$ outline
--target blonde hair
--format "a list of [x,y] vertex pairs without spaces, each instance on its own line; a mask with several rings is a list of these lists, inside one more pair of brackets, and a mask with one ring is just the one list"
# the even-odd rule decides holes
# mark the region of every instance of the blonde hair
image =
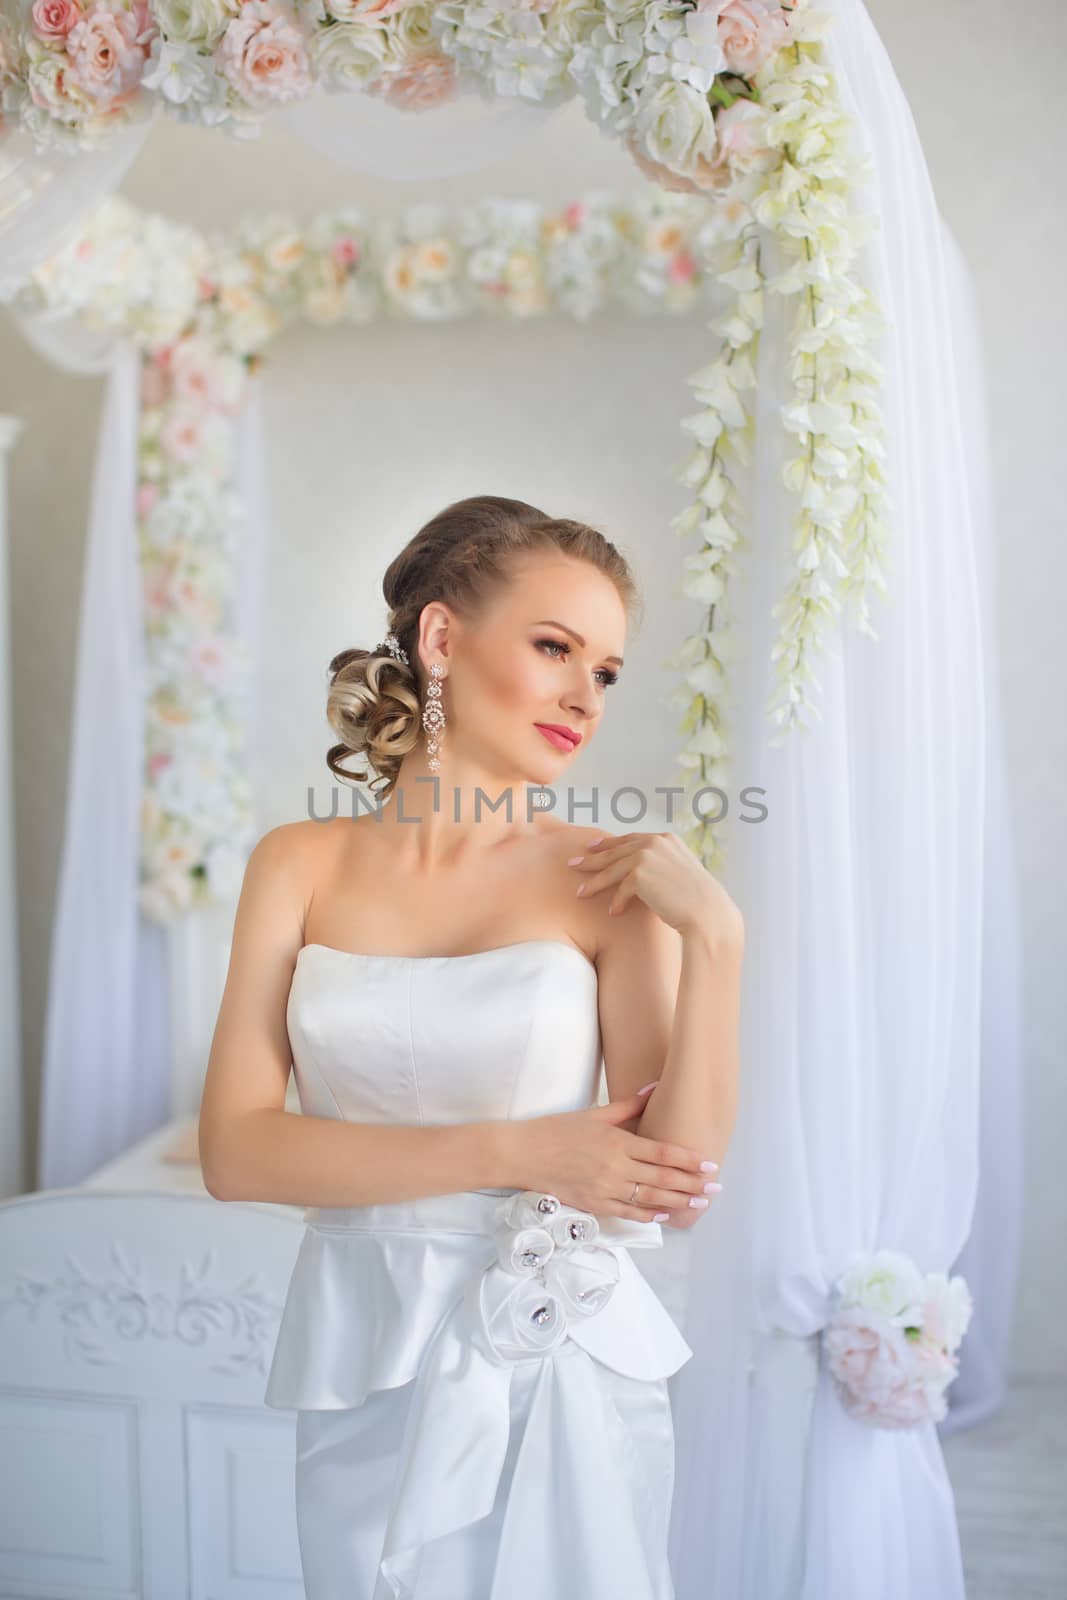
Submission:
[[402,759],[419,743],[425,676],[417,657],[418,624],[423,607],[439,600],[467,619],[477,616],[499,586],[509,581],[514,557],[547,548],[590,563],[614,582],[629,616],[638,606],[637,586],[627,560],[603,534],[585,523],[553,517],[522,501],[484,494],[452,503],[428,521],[393,560],[384,574],[383,593],[389,609],[388,630],[397,636],[410,661],[408,666],[388,652],[358,648],[345,649],[331,660],[326,718],[340,741],[327,752],[326,763],[335,776],[373,782],[368,772],[351,772],[340,764],[353,754],[367,758],[377,775],[376,795],[387,797],[396,783]]

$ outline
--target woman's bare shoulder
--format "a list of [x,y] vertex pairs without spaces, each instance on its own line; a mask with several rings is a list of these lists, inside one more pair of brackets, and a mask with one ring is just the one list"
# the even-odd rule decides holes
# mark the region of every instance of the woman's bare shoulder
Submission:
[[324,861],[339,850],[345,838],[343,825],[348,819],[337,819],[321,822],[308,819],[282,823],[266,831],[257,842],[252,853],[259,864],[279,871],[303,873],[320,869]]

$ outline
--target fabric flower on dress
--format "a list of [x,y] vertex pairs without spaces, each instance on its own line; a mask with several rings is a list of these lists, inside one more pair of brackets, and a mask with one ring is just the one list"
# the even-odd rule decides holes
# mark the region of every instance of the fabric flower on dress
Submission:
[[614,1251],[598,1243],[599,1225],[596,1216],[565,1205],[551,1194],[523,1191],[505,1198],[497,1208],[493,1229],[497,1258],[467,1286],[467,1311],[471,1320],[470,1335],[484,1355],[495,1364],[547,1355],[567,1339],[573,1317],[595,1316],[610,1299],[621,1273]]

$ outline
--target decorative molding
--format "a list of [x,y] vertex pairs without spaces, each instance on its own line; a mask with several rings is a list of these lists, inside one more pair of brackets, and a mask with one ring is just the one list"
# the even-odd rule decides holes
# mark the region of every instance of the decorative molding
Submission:
[[99,1366],[122,1365],[122,1345],[154,1339],[175,1341],[186,1348],[228,1353],[211,1363],[211,1372],[240,1377],[250,1372],[267,1373],[283,1304],[265,1295],[255,1272],[234,1285],[213,1287],[206,1281],[216,1262],[217,1251],[211,1246],[198,1267],[184,1261],[176,1292],[148,1284],[139,1265],[130,1260],[121,1241],[114,1239],[109,1250],[116,1271],[109,1277],[93,1276],[67,1254],[68,1274],[45,1278],[28,1270],[15,1274],[13,1292],[0,1300],[0,1315],[21,1309],[33,1323],[51,1315],[62,1327],[65,1355]]

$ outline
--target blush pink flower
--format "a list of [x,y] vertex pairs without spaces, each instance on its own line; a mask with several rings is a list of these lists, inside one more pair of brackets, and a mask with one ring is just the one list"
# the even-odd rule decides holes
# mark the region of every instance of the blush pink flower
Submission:
[[110,101],[136,88],[142,73],[145,53],[139,41],[141,18],[135,11],[112,11],[102,7],[89,13],[76,23],[66,38],[66,49],[74,82],[91,98],[103,102]]
[[156,484],[149,482],[142,482],[138,488],[136,498],[136,509],[138,517],[142,518],[147,517],[159,499],[160,490]]
[[751,78],[775,52],[789,41],[789,26],[777,0],[727,0],[727,4],[719,6],[718,35],[729,70],[745,78]]
[[205,682],[219,686],[225,681],[230,663],[230,659],[224,638],[220,635],[214,635],[194,643],[189,654],[189,666]]
[[160,440],[166,455],[173,461],[182,464],[187,464],[195,459],[203,444],[203,431],[199,414],[195,410],[173,407],[161,431]]
[[388,103],[402,110],[420,111],[432,108],[454,98],[459,87],[455,64],[450,58],[439,54],[427,53],[414,56],[398,68],[384,72],[369,86],[368,92],[376,94]]
[[834,1377],[860,1401],[879,1405],[909,1380],[911,1368],[906,1340],[901,1330],[879,1313],[859,1307],[850,1307],[838,1311],[825,1333],[830,1369]]
[[341,20],[352,20],[362,17],[379,19],[391,16],[415,4],[418,0],[343,0],[336,7],[326,4],[331,14]]
[[143,586],[144,611],[147,618],[154,620],[167,614],[171,608],[171,594],[169,578],[166,572],[162,570],[146,571]]
[[34,0],[31,12],[31,24],[37,37],[47,43],[65,39],[78,22],[83,19],[83,12],[78,0]]
[[345,236],[335,241],[331,248],[331,257],[337,265],[346,269],[355,265],[360,256],[360,247],[357,241],[349,236]]
[[568,228],[575,230],[579,229],[585,221],[588,213],[588,208],[584,202],[576,201],[570,204],[564,209],[563,216]]
[[219,48],[218,58],[226,78],[237,92],[251,104],[283,103],[306,94],[311,86],[311,74],[304,35],[296,23],[266,0],[247,0],[236,17],[229,23]]
[[774,158],[763,141],[766,116],[764,109],[751,99],[739,98],[729,107],[721,110],[716,114],[717,145],[715,155],[709,166],[710,187],[726,189],[738,175],[765,165]]
[[141,402],[144,407],[157,407],[163,404],[167,396],[169,387],[166,374],[161,366],[155,362],[144,364],[141,374]]
[[626,148],[640,171],[669,192],[688,193],[699,193],[715,185],[712,166],[703,158],[699,158],[696,164],[696,174],[707,181],[698,182],[693,178],[677,172],[649,156],[635,135],[630,135],[625,142]]
[[949,1340],[948,1329],[942,1299],[937,1295],[930,1295],[925,1299],[922,1312],[922,1327],[923,1341],[939,1347],[947,1347]]
[[672,283],[681,284],[690,282],[696,274],[697,266],[694,257],[686,251],[681,251],[673,258],[668,269],[667,276]]

